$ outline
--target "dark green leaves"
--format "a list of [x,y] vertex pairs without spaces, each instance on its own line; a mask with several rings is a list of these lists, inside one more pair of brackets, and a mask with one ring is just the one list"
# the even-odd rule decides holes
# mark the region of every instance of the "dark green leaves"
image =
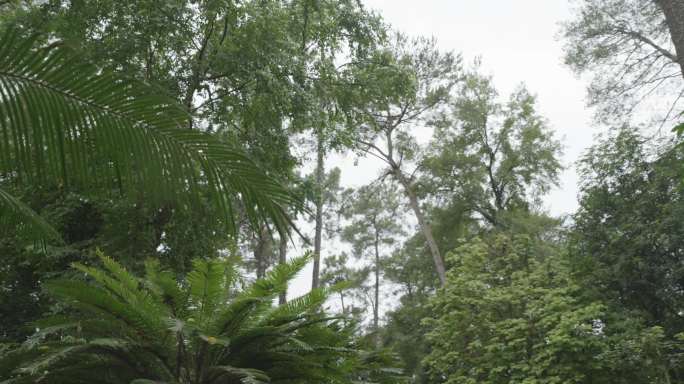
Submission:
[[193,269],[185,280],[174,280],[154,262],[147,262],[145,278],[138,278],[112,259],[99,255],[104,269],[75,265],[76,270],[84,273],[86,282],[77,278],[52,281],[46,285],[46,292],[56,298],[65,309],[63,315],[51,317],[35,324],[37,333],[20,347],[0,351],[0,379],[12,383],[34,382],[38,380],[59,383],[92,382],[92,372],[98,372],[105,383],[183,383],[204,384],[230,382],[253,383],[284,382],[319,382],[322,371],[327,378],[338,374],[344,355],[349,353],[346,338],[338,336],[334,318],[326,317],[320,310],[328,289],[316,290],[281,307],[273,307],[273,300],[308,262],[310,257],[295,258],[292,262],[280,265],[265,278],[239,292],[234,259],[193,262]]
[[96,192],[117,190],[121,193],[142,193],[155,202],[178,201],[181,208],[190,208],[201,199],[208,196],[230,229],[234,231],[237,206],[252,221],[270,219],[280,231],[290,224],[283,207],[297,203],[295,199],[273,179],[267,176],[240,150],[206,133],[188,129],[190,117],[182,107],[153,86],[121,77],[80,62],[76,54],[56,43],[48,47],[39,47],[36,40],[23,38],[8,30],[0,39],[0,175],[17,183],[47,187],[68,188],[72,186]]
[[673,131],[681,135],[684,131],[684,123],[682,123],[673,128]]
[[47,239],[54,239],[59,240],[60,236],[50,224],[48,223],[32,209],[17,198],[0,188],[0,227],[6,227],[11,228],[13,225],[19,235],[26,235],[30,238]]

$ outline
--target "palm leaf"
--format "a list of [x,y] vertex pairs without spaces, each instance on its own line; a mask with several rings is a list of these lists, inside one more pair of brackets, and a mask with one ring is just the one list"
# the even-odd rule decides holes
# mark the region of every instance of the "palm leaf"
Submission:
[[76,269],[85,273],[99,283],[109,293],[111,302],[120,304],[114,308],[122,307],[127,309],[127,313],[133,315],[140,326],[152,332],[157,332],[166,328],[165,318],[169,317],[168,309],[164,304],[162,299],[140,286],[137,279],[123,268],[119,263],[99,253],[99,256],[108,271],[85,266],[77,263],[72,266]]
[[287,289],[287,285],[307,264],[311,259],[311,254],[307,254],[292,259],[285,263],[276,265],[265,277],[254,282],[250,288],[244,294],[255,297],[268,297],[282,292]]
[[291,321],[297,318],[302,317],[320,308],[320,306],[324,304],[328,297],[330,291],[326,288],[316,288],[301,296],[291,300],[279,306],[274,308],[262,319],[261,324],[273,325],[277,325]]
[[60,235],[54,228],[32,209],[17,198],[0,188],[0,227],[14,228],[17,233],[34,240],[39,239],[48,239],[61,241]]
[[232,283],[234,277],[235,269],[231,268],[231,263],[221,260],[203,260],[197,259],[193,261],[193,269],[187,276],[187,280],[189,284],[189,294],[191,302],[195,308],[194,315],[201,328],[205,321],[210,320],[216,307],[224,303],[227,298],[229,285]]
[[258,313],[261,313],[271,307],[273,298],[280,293],[285,291],[289,282],[304,268],[310,259],[310,253],[300,257],[294,258],[286,263],[277,265],[268,273],[266,277],[255,281],[251,286],[232,301],[232,302],[219,312],[215,318],[213,327],[211,329],[213,333],[220,335],[233,335],[245,326],[246,321]]
[[95,318],[103,318],[108,320],[113,328],[121,328],[129,331],[131,337],[143,339],[152,344],[157,344],[166,333],[167,325],[165,318],[156,313],[150,313],[144,308],[134,306],[117,298],[107,290],[81,281],[61,279],[44,282],[45,289],[52,295],[68,302],[75,308],[79,309],[84,313]]
[[[111,191],[113,187],[124,193],[143,191],[156,202],[181,201],[180,207],[191,206],[208,194],[232,232],[236,229],[234,216],[236,200],[252,223],[262,220],[270,220],[282,233],[291,223],[283,207],[298,203],[294,197],[274,179],[268,176],[239,149],[233,147],[206,133],[188,129],[189,115],[182,106],[151,85],[127,79],[78,60],[76,54],[60,44],[53,44],[47,48],[39,47],[36,39],[21,37],[11,30],[0,34],[0,175],[25,185],[75,186],[92,191]],[[7,199],[0,199],[0,204],[7,205]]]
[[187,299],[187,295],[180,287],[173,273],[169,271],[164,271],[160,270],[160,264],[158,259],[149,259],[145,261],[145,276],[146,278],[144,282],[149,290],[153,292],[165,302],[170,307],[170,311],[178,316],[184,316]]

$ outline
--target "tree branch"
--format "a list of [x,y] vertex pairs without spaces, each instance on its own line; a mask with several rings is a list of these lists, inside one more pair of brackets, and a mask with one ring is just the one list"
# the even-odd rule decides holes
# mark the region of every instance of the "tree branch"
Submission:
[[676,55],[664,48],[655,43],[654,41],[647,37],[636,31],[631,30],[623,28],[616,28],[616,31],[627,35],[652,47],[662,55],[670,60],[674,63],[678,63],[678,59]]

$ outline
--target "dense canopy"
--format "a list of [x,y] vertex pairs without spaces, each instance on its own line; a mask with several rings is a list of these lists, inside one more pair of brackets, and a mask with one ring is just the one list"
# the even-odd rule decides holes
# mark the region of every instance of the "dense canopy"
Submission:
[[[229,384],[301,383],[354,384],[596,383],[667,384],[684,382],[684,220],[682,135],[684,131],[684,3],[679,0],[578,0],[567,20],[551,32],[563,41],[565,69],[586,76],[589,124],[601,134],[570,164],[556,121],[546,116],[548,96],[525,84],[499,88],[497,73],[487,73],[486,59],[446,50],[437,38],[408,35],[359,0],[187,0],[7,1],[0,2],[0,383]],[[577,173],[577,210],[560,217],[548,209],[549,193],[568,186],[567,169]],[[556,81],[540,71],[532,83]]]

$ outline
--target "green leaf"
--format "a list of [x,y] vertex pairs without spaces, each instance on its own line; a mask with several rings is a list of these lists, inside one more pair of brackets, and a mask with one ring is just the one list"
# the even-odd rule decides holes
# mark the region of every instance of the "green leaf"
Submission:
[[673,132],[675,132],[680,135],[682,135],[684,132],[684,123],[681,123],[673,128]]

